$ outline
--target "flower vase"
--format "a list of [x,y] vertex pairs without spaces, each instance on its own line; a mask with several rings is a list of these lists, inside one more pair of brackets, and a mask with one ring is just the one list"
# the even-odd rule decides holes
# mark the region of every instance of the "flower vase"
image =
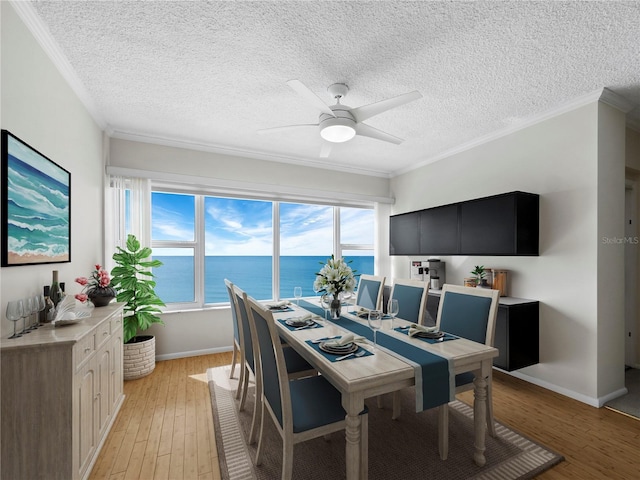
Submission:
[[116,291],[111,287],[96,287],[88,293],[88,297],[95,307],[102,307],[108,305],[116,296]]
[[330,308],[331,316],[332,319],[338,319],[340,318],[341,310],[341,302],[337,296],[331,300]]

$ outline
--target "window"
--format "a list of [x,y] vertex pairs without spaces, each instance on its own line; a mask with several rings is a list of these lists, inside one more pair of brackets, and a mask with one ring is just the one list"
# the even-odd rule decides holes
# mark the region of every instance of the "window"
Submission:
[[314,296],[313,283],[314,275],[321,267],[320,263],[325,261],[333,253],[333,207],[320,205],[280,203],[280,253],[279,298],[285,298],[292,297],[295,286],[301,286],[303,296]]
[[205,303],[213,303],[228,302],[228,297],[223,280],[227,277],[256,299],[268,299],[272,297],[273,225],[272,202],[214,197],[204,197],[205,213],[204,219],[205,233],[205,258],[204,265]]
[[153,272],[157,283],[156,291],[170,310],[229,302],[223,279],[228,278],[256,299],[292,298],[294,286],[302,286],[304,296],[313,296],[313,276],[332,253],[346,257],[357,273],[373,273],[373,232],[374,212],[370,209],[298,203],[278,202],[159,191],[153,191],[151,196],[152,244],[154,256],[165,264]]

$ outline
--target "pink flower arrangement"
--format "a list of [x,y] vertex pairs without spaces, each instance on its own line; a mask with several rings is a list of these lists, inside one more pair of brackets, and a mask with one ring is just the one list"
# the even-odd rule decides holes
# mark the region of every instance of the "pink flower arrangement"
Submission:
[[87,301],[89,295],[97,288],[106,288],[110,287],[111,278],[109,274],[100,264],[96,264],[94,270],[89,278],[85,277],[78,277],[74,281],[84,287],[81,293],[75,295],[75,298],[79,301],[83,302]]

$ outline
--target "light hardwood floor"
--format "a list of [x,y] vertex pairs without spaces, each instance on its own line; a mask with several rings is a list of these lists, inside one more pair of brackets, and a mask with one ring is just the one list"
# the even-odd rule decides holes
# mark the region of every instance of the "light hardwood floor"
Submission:
[[[125,402],[94,467],[90,479],[143,479],[219,479],[220,475],[216,451],[209,394],[205,373],[207,368],[229,364],[231,359],[230,353],[210,355],[158,362],[155,371],[146,378],[124,383]],[[495,418],[564,455],[566,461],[537,477],[544,480],[640,479],[640,421],[606,409],[597,409],[499,372],[494,372],[494,406]],[[472,391],[459,396],[463,401],[472,402]]]

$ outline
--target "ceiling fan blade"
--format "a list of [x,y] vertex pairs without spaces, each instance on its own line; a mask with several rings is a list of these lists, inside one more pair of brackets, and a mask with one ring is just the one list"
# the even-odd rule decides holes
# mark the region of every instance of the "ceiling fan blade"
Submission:
[[329,142],[324,141],[322,144],[320,154],[320,158],[328,158],[330,154],[332,147],[331,143]]
[[351,112],[358,123],[366,120],[369,118],[389,110],[405,104],[422,98],[422,95],[417,91],[413,91],[401,95],[377,102],[372,104],[366,105],[352,109]]
[[356,134],[388,142],[395,144],[401,144],[404,140],[400,138],[390,134],[377,129],[369,125],[362,123],[357,123],[356,126]]
[[306,129],[310,127],[317,129],[319,125],[317,124],[299,124],[297,125],[292,125],[276,127],[258,130],[257,133],[260,134],[267,134],[280,132],[284,132],[296,130]]
[[335,117],[335,115],[328,105],[300,81],[295,79],[286,82],[291,88],[304,98],[312,105],[324,113],[328,114]]

